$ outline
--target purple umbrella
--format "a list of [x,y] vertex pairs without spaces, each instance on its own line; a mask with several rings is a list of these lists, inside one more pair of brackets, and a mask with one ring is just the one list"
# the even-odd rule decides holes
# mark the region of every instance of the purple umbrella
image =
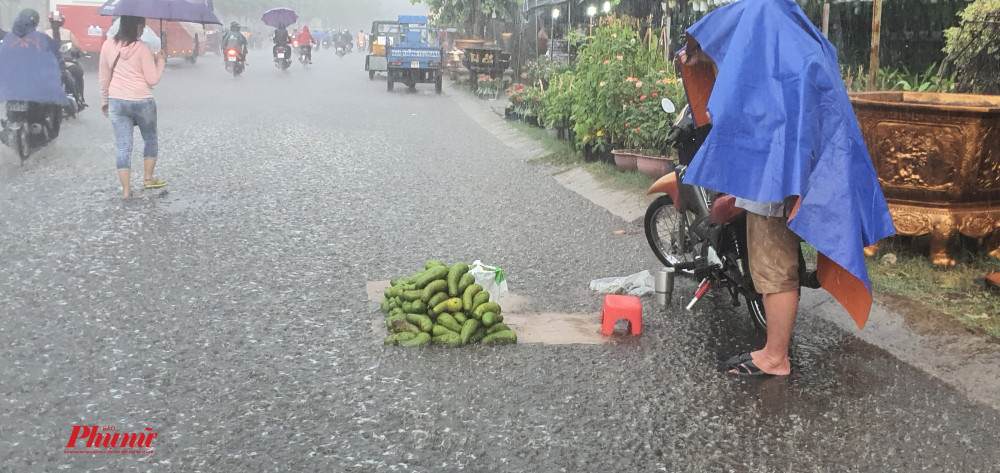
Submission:
[[164,21],[174,21],[204,24],[222,24],[213,12],[212,7],[199,0],[109,0],[98,9],[98,14],[106,16],[136,16],[148,19],[156,19]]
[[266,25],[277,28],[294,24],[297,20],[297,15],[293,10],[286,8],[275,8],[265,12],[261,18]]

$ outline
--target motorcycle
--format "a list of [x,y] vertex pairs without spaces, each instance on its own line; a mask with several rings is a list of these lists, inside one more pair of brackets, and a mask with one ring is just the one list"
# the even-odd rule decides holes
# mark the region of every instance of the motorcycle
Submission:
[[7,101],[6,106],[6,119],[0,120],[0,142],[15,149],[22,162],[27,159],[32,151],[46,145],[57,137],[60,131],[63,112],[60,105],[21,101]]
[[298,47],[299,55],[298,60],[304,67],[311,63],[308,57],[309,51],[309,45],[302,45]]
[[227,48],[225,52],[226,62],[226,69],[227,73],[232,73],[234,77],[237,77],[245,71],[245,60],[243,56],[237,48]]
[[291,63],[291,53],[287,45],[280,45],[275,48],[275,58],[274,60],[275,66],[281,70],[286,70],[290,67]]
[[[69,42],[60,47],[63,63],[61,69],[61,79],[69,104],[63,107],[63,115],[67,118],[73,118],[87,106],[80,91],[83,84],[78,84],[75,75],[71,72],[74,68],[80,69],[79,58],[86,56],[79,50],[73,47]],[[80,74],[82,81],[82,70]]]
[[345,44],[343,43],[337,43],[336,48],[336,55],[342,58],[347,54],[347,49]]
[[[760,331],[766,331],[766,316],[762,295],[755,289],[749,268],[746,228],[746,211],[735,206],[735,197],[683,182],[689,164],[707,136],[712,125],[697,127],[690,106],[684,106],[667,137],[678,151],[678,163],[674,171],[656,181],[648,190],[647,194],[664,193],[648,206],[644,219],[646,238],[653,252],[664,265],[674,269],[676,275],[687,275],[700,282],[686,309],[690,310],[713,286],[725,289],[731,297],[732,306],[740,306],[740,296],[745,300],[753,323]],[[799,253],[799,280],[802,287],[818,288],[819,284],[814,271],[807,271],[801,249]],[[673,113],[676,107],[668,100],[663,98],[661,105],[665,112]]]

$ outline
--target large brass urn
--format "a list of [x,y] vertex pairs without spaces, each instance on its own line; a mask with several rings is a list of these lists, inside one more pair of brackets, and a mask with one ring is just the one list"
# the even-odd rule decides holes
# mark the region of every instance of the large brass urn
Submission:
[[851,100],[898,232],[905,235],[931,234],[931,259],[935,265],[955,265],[947,250],[948,240],[957,233],[977,238],[993,235],[988,242],[991,255],[1000,258],[1000,133],[1000,96],[907,92],[892,91],[851,94]]

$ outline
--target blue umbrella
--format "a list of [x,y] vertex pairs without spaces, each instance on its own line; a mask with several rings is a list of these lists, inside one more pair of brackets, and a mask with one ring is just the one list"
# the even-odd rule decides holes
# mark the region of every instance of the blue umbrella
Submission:
[[212,7],[199,0],[109,0],[98,9],[98,14],[105,16],[134,16],[165,21],[174,21],[204,24],[222,24],[213,12]]
[[293,10],[286,8],[275,8],[265,12],[261,18],[266,25],[277,28],[294,24],[297,20],[297,15]]

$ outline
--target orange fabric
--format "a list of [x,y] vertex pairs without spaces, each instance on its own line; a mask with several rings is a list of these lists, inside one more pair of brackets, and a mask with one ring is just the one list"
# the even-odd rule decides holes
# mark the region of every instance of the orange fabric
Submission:
[[301,31],[296,38],[296,39],[300,45],[307,45],[313,42],[311,34],[307,26],[303,26]]
[[[713,62],[703,60],[688,65],[680,64],[681,72],[691,109],[696,125],[700,127],[711,122],[707,112],[707,104],[715,82],[716,70]],[[688,34],[687,39],[687,46],[690,52],[694,52],[693,48],[698,48],[698,42]]]
[[839,265],[820,253],[817,260],[817,275],[823,289],[827,290],[848,312],[859,328],[862,330],[868,319],[873,301],[873,296],[863,282]]

